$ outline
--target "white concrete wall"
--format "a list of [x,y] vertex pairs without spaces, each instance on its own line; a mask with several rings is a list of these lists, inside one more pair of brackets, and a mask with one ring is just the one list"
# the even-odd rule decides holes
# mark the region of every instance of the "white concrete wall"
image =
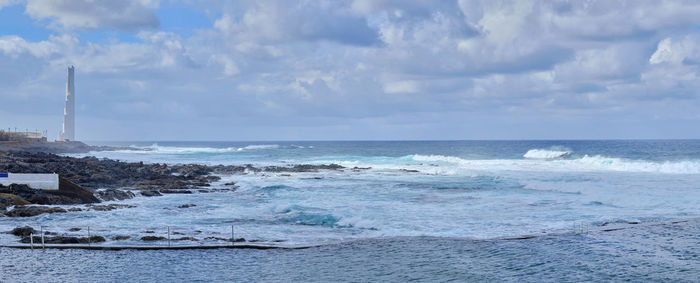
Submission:
[[3,177],[4,175],[0,173],[0,184],[7,186],[14,183],[17,184],[25,184],[35,189],[52,190],[59,190],[59,181],[58,174],[29,174],[9,173],[7,177]]

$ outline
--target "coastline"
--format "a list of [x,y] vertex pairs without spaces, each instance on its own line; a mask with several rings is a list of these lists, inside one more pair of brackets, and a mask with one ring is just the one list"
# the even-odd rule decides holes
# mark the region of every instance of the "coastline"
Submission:
[[[220,175],[232,175],[254,173],[284,173],[317,172],[321,170],[341,170],[346,168],[333,164],[326,165],[292,164],[285,166],[271,166],[257,167],[250,165],[219,165],[211,166],[196,164],[146,164],[142,162],[125,162],[103,158],[87,157],[79,158],[57,155],[52,153],[20,151],[0,151],[0,172],[25,173],[56,173],[60,175],[62,187],[57,191],[36,190],[23,185],[0,186],[0,216],[26,218],[55,213],[74,213],[84,211],[109,211],[117,209],[127,209],[135,207],[121,202],[137,197],[158,197],[169,194],[218,193],[234,192],[238,188],[234,181],[212,189],[211,184],[221,179]],[[87,237],[46,231],[48,241],[58,244],[88,243]],[[245,239],[229,239],[214,235],[207,235],[215,242],[246,242]],[[0,231],[14,234],[20,237],[19,242],[30,243],[29,232]],[[125,236],[116,236],[116,239],[109,239],[95,234],[95,242],[113,241]],[[173,239],[177,241],[201,241],[206,240],[190,236]],[[246,245],[251,248],[271,248],[263,245]],[[70,191],[64,190],[64,183],[70,184]],[[178,208],[187,208],[195,204],[183,204]],[[144,236],[141,241],[150,241],[149,236]],[[164,237],[155,237],[156,241],[164,241]],[[38,243],[40,238],[35,235],[33,240]],[[16,229],[33,229],[29,227],[17,227]],[[206,243],[198,246],[206,248]],[[237,248],[247,246],[238,244]],[[102,206],[102,202],[109,203]]]
[[[227,232],[234,224],[245,240],[234,239],[236,245],[272,245],[283,248],[290,245],[339,244],[356,241],[374,240],[392,227],[366,221],[372,218],[351,218],[357,214],[336,213],[331,205],[328,213],[314,207],[322,207],[325,200],[334,197],[339,189],[358,196],[368,197],[380,188],[387,188],[374,199],[393,198],[412,206],[406,208],[420,210],[414,203],[432,204],[434,200],[450,205],[457,195],[463,208],[492,196],[501,196],[501,192],[513,192],[517,198],[535,196],[521,204],[532,211],[547,210],[559,200],[580,201],[583,211],[601,211],[615,207],[616,203],[595,196],[587,198],[577,191],[534,190],[502,177],[436,176],[419,170],[445,167],[450,164],[433,165],[420,163],[420,167],[410,167],[402,160],[390,169],[353,166],[351,162],[322,165],[296,164],[283,157],[284,162],[262,162],[247,155],[283,152],[309,152],[325,150],[321,145],[315,148],[268,145],[238,150],[225,143],[225,152],[216,148],[196,148],[196,152],[176,148],[179,152],[169,154],[187,158],[170,158],[159,151],[173,152],[171,148],[158,148],[153,154],[132,149],[130,162],[119,161],[123,152],[102,154],[108,158],[78,157],[16,151],[0,154],[0,165],[11,165],[14,170],[29,172],[52,172],[56,167],[81,186],[95,193],[101,203],[86,204],[54,203],[25,205],[25,209],[45,206],[58,209],[53,214],[44,213],[25,218],[6,218],[5,224],[32,225],[37,231],[42,224],[52,244],[76,247],[87,242],[86,227],[92,227],[92,235],[101,236],[106,240],[92,245],[121,248],[131,246],[165,248],[166,227],[171,225],[178,234],[173,239],[174,246],[190,248],[228,246],[232,241]],[[519,231],[472,234],[474,223],[451,221],[463,227],[461,231],[442,236],[437,225],[415,233],[404,231],[392,234],[387,237],[421,237],[416,235],[446,239],[465,236],[454,240],[515,241],[568,234],[574,222],[585,222],[587,231],[610,232],[648,224],[654,221],[684,216],[658,217],[636,214],[618,217],[613,216],[591,221],[576,216],[561,220],[568,223],[549,229],[538,222],[525,223]],[[212,163],[210,157],[227,157],[243,155],[234,165],[197,165],[186,161]],[[298,236],[314,230],[325,230],[340,236],[326,239],[319,237],[306,241]],[[584,172],[571,179],[587,182],[601,176]],[[16,238],[5,237],[4,243],[30,242],[29,234]],[[142,159],[151,162],[165,156],[168,163],[148,163],[137,161],[142,156],[156,156]],[[413,225],[416,218],[400,216],[395,222]],[[277,164],[282,166],[246,165],[239,160],[268,164]],[[249,206],[262,207],[253,213],[240,213]],[[357,190],[364,181],[371,185],[361,192]],[[395,187],[401,187],[406,198],[396,194]],[[361,180],[348,186],[345,180],[354,178]],[[210,212],[216,213],[215,222],[207,219]],[[269,233],[271,224],[282,228]],[[287,199],[291,193],[302,196],[298,198]],[[559,162],[522,160],[531,163]],[[131,219],[136,219],[137,226],[126,222]],[[198,219],[194,226],[186,219]],[[623,174],[623,177],[639,177],[634,174]],[[422,214],[418,224],[429,216]],[[338,203],[334,206],[342,208],[345,203]],[[385,181],[387,186],[375,187]],[[512,225],[507,220],[500,225]],[[13,229],[4,225],[4,231]],[[14,205],[8,212],[19,208]],[[355,238],[354,233],[363,233]],[[94,219],[84,221],[78,218]],[[128,235],[131,239],[122,241]]]

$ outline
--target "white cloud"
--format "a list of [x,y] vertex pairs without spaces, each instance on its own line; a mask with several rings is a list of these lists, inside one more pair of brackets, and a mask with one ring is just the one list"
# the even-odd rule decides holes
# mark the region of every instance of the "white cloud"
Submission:
[[[108,120],[111,110],[122,114],[133,105],[128,119],[191,123],[176,113],[180,112],[214,124],[222,121],[275,128],[284,125],[314,125],[338,123],[353,119],[390,119],[394,123],[407,123],[417,112],[436,121],[473,119],[495,121],[504,116],[542,121],[580,118],[580,124],[603,116],[649,118],[647,105],[661,101],[671,106],[699,105],[700,43],[698,32],[700,3],[679,1],[516,1],[410,1],[406,0],[304,1],[242,1],[219,3],[204,2],[197,6],[208,15],[212,26],[185,31],[158,31],[153,10],[159,3],[90,1],[44,3],[30,0],[26,12],[41,23],[49,23],[57,34],[44,40],[29,40],[21,34],[0,36],[1,93],[40,96],[52,85],[61,88],[64,65],[73,63],[78,67],[80,83],[97,109],[89,114]],[[83,29],[113,29],[133,33],[129,40],[110,39],[94,42],[83,36]],[[669,113],[664,117],[688,117],[687,113]],[[106,14],[112,4],[119,13]],[[81,7],[74,12],[67,8],[72,5]],[[171,101],[160,106],[158,101]]]
[[2,8],[7,6],[14,5],[20,3],[20,0],[0,0],[0,10],[2,10]]
[[700,63],[700,35],[696,34],[692,34],[678,39],[666,38],[659,42],[656,50],[649,59],[650,64],[670,63],[674,64],[691,63],[697,64]]
[[369,27],[365,18],[355,15],[342,2],[308,1],[256,1],[254,2],[230,3],[231,7],[224,12],[214,23],[214,27],[225,35],[236,40],[248,40],[260,43],[274,43],[299,40],[304,41],[311,41],[324,40],[353,45],[370,45],[376,43],[377,35],[375,31]]
[[58,52],[58,46],[54,40],[35,42],[37,43],[28,42],[19,36],[11,35],[9,36],[0,36],[0,51],[6,55],[15,58],[25,53],[31,54],[32,56],[45,58],[54,53]]
[[33,18],[38,19],[49,19],[53,28],[59,28],[72,29],[76,28],[83,29],[109,28],[123,31],[132,32],[144,29],[153,29],[159,27],[159,21],[152,9],[158,6],[157,1],[138,0],[124,1],[98,0],[73,0],[65,1],[43,0],[27,0],[26,13]]
[[413,93],[418,92],[419,88],[418,89],[418,84],[414,81],[395,81],[393,82],[386,82],[383,86],[384,92],[389,93]]

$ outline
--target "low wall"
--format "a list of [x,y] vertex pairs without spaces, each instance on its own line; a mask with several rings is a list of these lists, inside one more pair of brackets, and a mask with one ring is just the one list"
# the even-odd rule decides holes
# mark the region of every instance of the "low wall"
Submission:
[[0,173],[0,184],[7,186],[14,183],[17,184],[25,184],[32,188],[36,189],[49,190],[59,190],[59,178],[58,174],[31,174],[9,173]]

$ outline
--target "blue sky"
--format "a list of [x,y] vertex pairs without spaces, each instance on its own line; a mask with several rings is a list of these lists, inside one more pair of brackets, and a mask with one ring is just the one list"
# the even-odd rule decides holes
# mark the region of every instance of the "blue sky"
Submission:
[[67,65],[76,65],[77,138],[84,140],[263,140],[556,139],[700,138],[700,1],[437,1],[377,0],[329,1],[99,1],[0,0],[0,127],[47,130],[55,138],[61,123]]

